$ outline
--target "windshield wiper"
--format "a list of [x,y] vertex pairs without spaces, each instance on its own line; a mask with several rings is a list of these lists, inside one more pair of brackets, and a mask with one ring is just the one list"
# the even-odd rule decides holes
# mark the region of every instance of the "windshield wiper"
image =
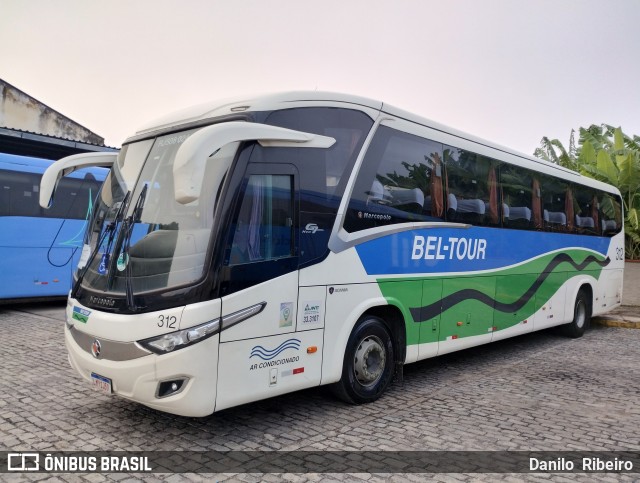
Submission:
[[145,201],[148,188],[148,184],[145,184],[142,189],[139,195],[131,215],[125,220],[124,229],[124,238],[122,246],[121,256],[125,264],[125,277],[126,299],[128,308],[133,312],[138,310],[134,300],[132,284],[132,271],[129,256],[130,244],[133,230],[136,224],[141,221],[142,212]]
[[[131,193],[128,191],[122,201],[113,220],[107,225],[102,234],[95,247],[92,251],[86,264],[82,270],[78,275],[71,292],[71,297],[75,298],[76,294],[81,282],[95,258],[107,235],[109,235],[109,242],[108,246],[110,246],[115,235],[117,225],[120,220],[120,216],[124,213],[124,209]],[[109,256],[111,255],[105,252],[105,255]]]

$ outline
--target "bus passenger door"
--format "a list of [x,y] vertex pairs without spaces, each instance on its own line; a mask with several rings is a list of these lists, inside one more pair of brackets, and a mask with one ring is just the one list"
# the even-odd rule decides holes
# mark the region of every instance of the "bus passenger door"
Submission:
[[216,410],[265,398],[319,384],[320,380],[322,345],[322,328],[296,333],[299,281],[296,226],[297,222],[296,171],[292,165],[267,165],[249,164],[229,230],[224,265],[222,269],[222,328],[220,340]]

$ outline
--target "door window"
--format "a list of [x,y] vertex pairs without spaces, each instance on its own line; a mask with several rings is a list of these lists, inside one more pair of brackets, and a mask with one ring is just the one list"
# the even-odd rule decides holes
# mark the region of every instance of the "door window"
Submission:
[[234,233],[229,258],[229,265],[235,265],[280,259],[293,256],[293,239],[292,235],[293,215],[292,176],[288,175],[272,175],[256,174],[249,177],[234,227]]

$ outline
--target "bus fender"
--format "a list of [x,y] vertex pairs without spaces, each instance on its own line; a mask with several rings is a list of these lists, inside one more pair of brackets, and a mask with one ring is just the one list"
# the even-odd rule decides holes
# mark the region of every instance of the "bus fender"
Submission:
[[565,308],[565,313],[564,322],[571,322],[573,319],[574,304],[579,291],[586,285],[591,290],[591,301],[590,299],[591,310],[593,310],[594,287],[597,281],[593,277],[582,275],[571,280],[571,285],[567,290],[567,294]]
[[336,382],[340,380],[342,373],[345,352],[348,340],[357,322],[363,314],[372,308],[389,305],[387,301],[383,296],[378,297],[367,298],[351,308],[345,316],[341,317],[342,323],[339,321],[331,327],[332,324],[325,322],[325,341],[332,340],[332,344],[325,343],[324,348],[322,375],[321,384],[327,384]]

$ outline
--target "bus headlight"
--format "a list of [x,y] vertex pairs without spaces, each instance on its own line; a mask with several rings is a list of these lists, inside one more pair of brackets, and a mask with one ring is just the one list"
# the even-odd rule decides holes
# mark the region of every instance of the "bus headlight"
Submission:
[[200,325],[179,331],[165,334],[136,342],[146,349],[157,354],[165,354],[188,346],[206,339],[218,333],[220,329],[220,320],[218,319]]

